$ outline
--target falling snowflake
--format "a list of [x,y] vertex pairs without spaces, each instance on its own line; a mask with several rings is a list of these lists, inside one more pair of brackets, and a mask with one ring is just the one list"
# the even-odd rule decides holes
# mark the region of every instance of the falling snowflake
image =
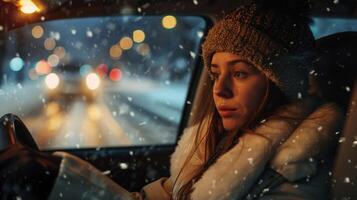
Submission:
[[193,0],[193,3],[196,5],[198,5],[198,1],[197,0]]
[[345,88],[347,92],[350,92],[351,91],[350,87],[346,86]]
[[340,137],[339,139],[339,143],[341,143],[345,142],[346,138],[345,140],[345,137]]
[[121,169],[128,169],[128,167],[129,167],[127,163],[120,163],[119,165]]
[[0,25],[0,31],[3,31],[4,29],[4,27]]
[[92,36],[93,38],[93,32],[91,30],[87,30],[86,33],[87,37],[91,38]]
[[52,32],[51,30],[50,35],[50,37],[58,41],[59,39],[60,41],[61,36],[59,32]]
[[297,95],[298,99],[301,99],[302,98],[302,94],[299,92]]
[[196,54],[192,51],[190,51],[190,56],[193,58],[197,57],[196,56]]
[[349,177],[345,177],[344,179],[344,183],[350,183],[350,178]]
[[357,140],[354,140],[352,146],[352,147],[356,147],[357,145]]
[[333,0],[334,5],[335,4],[338,4],[339,2],[339,0]]
[[320,126],[316,129],[319,131],[320,131],[324,128],[321,126]]
[[111,173],[111,171],[109,170],[104,171],[102,173],[103,175],[107,175]]

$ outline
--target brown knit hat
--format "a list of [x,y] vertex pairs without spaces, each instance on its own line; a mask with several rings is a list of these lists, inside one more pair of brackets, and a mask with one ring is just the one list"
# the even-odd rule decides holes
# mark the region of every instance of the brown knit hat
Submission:
[[311,53],[314,46],[314,39],[310,29],[306,20],[302,20],[297,16],[290,15],[286,12],[282,13],[265,6],[254,3],[249,5],[239,7],[213,26],[209,32],[204,42],[202,47],[204,63],[210,73],[210,64],[212,57],[215,52],[227,52],[236,54],[242,56],[253,64],[284,92],[288,99],[293,99],[305,95],[308,84],[307,79],[312,59]]

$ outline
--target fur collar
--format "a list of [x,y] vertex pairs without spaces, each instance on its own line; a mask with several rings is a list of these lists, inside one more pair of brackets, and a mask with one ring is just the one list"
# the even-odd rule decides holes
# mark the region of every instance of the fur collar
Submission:
[[[198,181],[194,184],[191,199],[195,200],[208,199],[241,199],[248,192],[263,170],[268,165],[280,173],[291,182],[316,173],[317,159],[322,158],[331,142],[331,137],[342,122],[343,118],[341,112],[336,105],[329,103],[321,106],[313,112],[312,107],[295,106],[303,115],[305,120],[301,121],[298,127],[292,128],[290,123],[289,125],[276,121],[269,126],[261,125],[256,130],[263,135],[272,131],[289,132],[290,137],[282,144],[275,147],[272,142],[264,137],[253,134],[244,134],[233,148],[218,158],[216,162],[209,167]],[[198,126],[192,126],[184,131],[183,135],[179,141],[175,151],[171,158],[171,179],[175,180],[191,150]],[[182,172],[173,189],[173,195],[174,197],[181,185],[190,180],[191,174],[195,169],[203,164],[203,162],[199,155],[195,153],[185,169]]]

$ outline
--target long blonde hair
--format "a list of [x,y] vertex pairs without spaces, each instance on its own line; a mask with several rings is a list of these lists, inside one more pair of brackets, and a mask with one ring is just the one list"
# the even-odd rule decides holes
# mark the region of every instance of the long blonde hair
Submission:
[[[199,124],[195,136],[194,144],[185,160],[183,165],[175,179],[173,185],[174,188],[180,176],[196,152],[201,156],[204,164],[194,171],[191,176],[190,181],[181,185],[174,199],[183,200],[189,199],[189,196],[192,191],[192,186],[203,174],[206,168],[205,164],[212,156],[215,152],[218,143],[225,130],[224,130],[221,118],[215,106],[212,93],[214,81],[206,80],[206,87],[203,91],[202,100],[200,103],[200,108],[197,112],[191,124]],[[287,103],[285,97],[278,87],[266,78],[267,86],[265,92],[265,94],[259,107],[248,122],[244,126],[245,129],[250,129],[256,125],[259,121],[270,114],[274,108],[275,108],[279,105]],[[204,125],[204,120],[207,124],[207,126]],[[226,147],[231,145],[225,144]],[[231,143],[233,141],[226,141]],[[239,130],[237,134],[239,134]]]

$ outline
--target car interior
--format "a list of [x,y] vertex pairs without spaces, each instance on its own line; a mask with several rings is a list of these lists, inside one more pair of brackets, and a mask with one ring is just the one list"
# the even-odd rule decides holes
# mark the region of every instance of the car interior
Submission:
[[[139,191],[146,184],[161,177],[169,176],[170,157],[184,129],[195,122],[196,115],[208,75],[202,63],[200,46],[210,27],[225,14],[250,1],[246,0],[203,0],[183,1],[161,0],[87,0],[83,1],[61,0],[27,0],[0,0],[0,99],[2,103],[0,107],[0,114],[14,123],[3,125],[0,130],[0,150],[16,141],[25,143],[44,152],[66,151],[91,163],[110,178],[129,191]],[[356,67],[357,63],[357,0],[311,0],[311,29],[314,35],[319,52],[320,59],[325,59],[323,65],[332,65],[332,78],[340,84],[334,88],[340,92],[332,95],[345,108],[346,118],[343,129],[337,133],[338,137],[333,167],[331,171],[331,199],[357,199],[357,113],[356,109],[357,95]]]

